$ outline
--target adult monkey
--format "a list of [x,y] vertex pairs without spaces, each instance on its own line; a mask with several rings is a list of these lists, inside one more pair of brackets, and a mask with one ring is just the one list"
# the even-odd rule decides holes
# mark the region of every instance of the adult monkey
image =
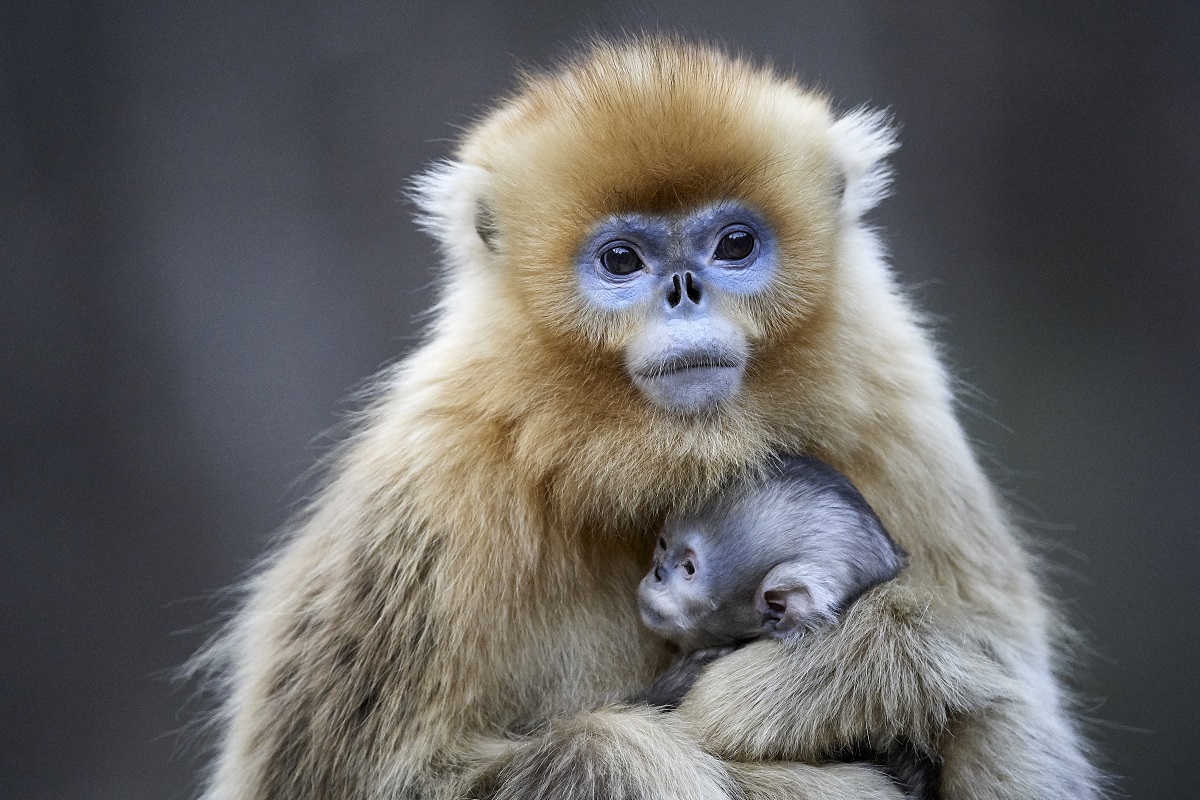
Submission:
[[[826,101],[773,72],[702,47],[656,39],[596,47],[555,74],[527,76],[520,90],[466,133],[455,159],[430,171],[419,184],[427,223],[444,247],[448,273],[429,340],[381,381],[378,396],[335,461],[328,484],[249,587],[244,606],[206,661],[226,683],[221,750],[208,787],[208,798],[363,798],[492,796],[506,798],[896,798],[898,791],[867,765],[826,763],[830,755],[896,739],[941,756],[944,798],[1092,798],[1097,784],[1054,678],[1050,616],[1023,554],[954,417],[948,382],[918,318],[896,287],[862,215],[882,196],[892,136],[876,115],[834,116]],[[611,704],[646,684],[668,659],[662,644],[640,625],[634,597],[665,512],[693,504],[783,452],[809,452],[848,474],[912,558],[903,576],[857,601],[838,628],[791,644],[760,641],[720,660],[702,676],[675,715]]]

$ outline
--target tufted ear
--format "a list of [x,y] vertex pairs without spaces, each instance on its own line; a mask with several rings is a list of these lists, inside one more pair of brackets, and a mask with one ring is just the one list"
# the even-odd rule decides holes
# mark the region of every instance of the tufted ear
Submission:
[[844,179],[842,210],[848,219],[855,222],[886,197],[891,180],[891,168],[885,159],[899,147],[894,127],[887,111],[860,108],[843,115],[832,124],[830,131],[834,153],[842,167]]
[[444,253],[452,263],[478,263],[488,261],[501,251],[501,231],[489,205],[491,173],[481,167],[451,160],[436,163],[412,180],[409,195],[419,209],[417,223],[438,241]]

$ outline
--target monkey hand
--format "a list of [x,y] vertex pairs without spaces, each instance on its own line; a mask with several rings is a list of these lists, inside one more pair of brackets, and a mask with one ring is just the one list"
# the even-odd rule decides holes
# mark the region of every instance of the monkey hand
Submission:
[[611,707],[552,722],[543,733],[520,746],[500,766],[490,786],[478,787],[470,796],[486,796],[494,800],[592,800],[596,798],[652,797],[667,800],[725,800],[739,794],[718,758],[703,752],[674,722],[672,716],[644,707]]
[[730,654],[744,645],[738,644],[704,648],[689,653],[685,658],[698,661],[702,667],[721,657]]
[[690,689],[704,668],[715,660],[736,650],[736,646],[723,646],[702,649],[689,652],[682,655],[657,677],[648,688],[629,700],[634,704],[645,704],[669,711],[676,708]]

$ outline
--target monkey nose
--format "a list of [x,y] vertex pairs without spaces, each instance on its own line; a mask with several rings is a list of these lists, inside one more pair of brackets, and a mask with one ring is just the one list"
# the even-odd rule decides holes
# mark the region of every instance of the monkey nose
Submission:
[[674,309],[683,304],[699,305],[703,298],[701,284],[698,277],[690,271],[672,274],[670,284],[666,289],[665,298],[668,308]]
[[662,577],[662,567],[661,562],[656,561],[654,565],[653,571],[653,575],[656,581],[661,582],[663,578]]

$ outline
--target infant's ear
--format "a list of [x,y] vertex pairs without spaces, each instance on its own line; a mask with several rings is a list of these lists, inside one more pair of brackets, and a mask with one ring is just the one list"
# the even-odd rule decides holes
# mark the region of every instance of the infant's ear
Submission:
[[764,616],[763,632],[780,640],[811,629],[835,618],[834,600],[820,579],[819,572],[803,562],[786,562],[775,567],[765,576],[756,597],[756,608]]

